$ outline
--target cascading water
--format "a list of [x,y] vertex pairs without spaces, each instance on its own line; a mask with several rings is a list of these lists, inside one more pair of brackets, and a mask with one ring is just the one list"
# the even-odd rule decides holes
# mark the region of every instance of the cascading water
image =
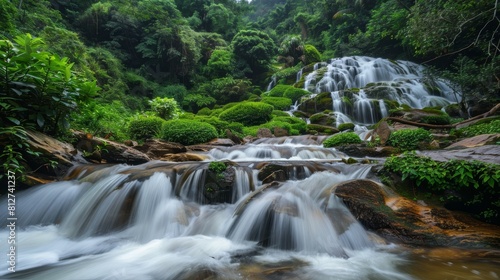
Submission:
[[389,114],[385,100],[408,105],[413,108],[421,109],[425,107],[444,106],[458,102],[454,93],[444,80],[436,78],[432,79],[426,76],[424,67],[412,62],[399,60],[395,61],[386,59],[358,56],[333,59],[328,61],[315,64],[312,72],[305,74],[302,68],[301,75],[304,80],[304,89],[314,94],[311,98],[320,93],[330,93],[333,102],[332,108],[337,117],[337,124],[351,122],[364,125],[373,124]]
[[[338,167],[343,154],[322,148],[318,144],[306,145],[291,144],[294,139],[282,139],[282,145],[261,143],[254,146],[213,150],[209,154],[213,159],[226,160],[236,153],[238,161],[233,161],[229,167],[234,180],[228,202],[210,205],[205,186],[216,182],[208,170],[208,162],[181,163],[153,162],[137,166],[120,165],[101,168],[81,166],[69,173],[67,181],[47,184],[16,194],[19,209],[17,237],[18,272],[8,274],[6,261],[0,264],[0,277],[4,279],[186,279],[213,277],[217,279],[252,279],[246,268],[249,264],[264,267],[294,262],[293,274],[302,279],[327,279],[343,273],[342,279],[375,278],[412,279],[398,269],[399,257],[382,249],[361,226],[332,191],[335,184],[349,179],[365,177],[370,166],[365,166],[357,172],[342,173]],[[267,165],[284,169],[287,180],[283,183],[262,183],[260,171]],[[2,212],[0,218],[6,221],[6,214]],[[0,249],[6,251],[5,241]],[[7,208],[3,200],[0,207]],[[336,263],[336,268],[327,264]],[[316,138],[309,141],[322,141]]]

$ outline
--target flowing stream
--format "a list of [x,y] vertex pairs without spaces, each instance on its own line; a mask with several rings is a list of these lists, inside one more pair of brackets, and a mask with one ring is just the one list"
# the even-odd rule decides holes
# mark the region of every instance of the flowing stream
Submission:
[[[339,161],[346,155],[332,149],[325,149],[320,146],[321,139],[276,138],[246,146],[215,149],[206,154],[211,159],[204,162],[173,163],[156,161],[136,166],[119,165],[80,166],[69,172],[65,180],[35,187],[16,194],[17,228],[16,235],[16,273],[8,273],[8,262],[0,261],[0,279],[74,280],[127,279],[497,279],[500,273],[489,263],[440,260],[424,252],[413,253],[398,246],[381,242],[379,237],[365,230],[339,199],[332,192],[332,187],[341,182],[369,176],[371,165],[345,165]],[[231,160],[234,179],[225,203],[208,204],[211,198],[206,186],[216,187],[211,181],[208,167],[211,160]],[[288,179],[282,183],[264,183],[259,172],[267,163],[281,167]],[[1,252],[7,252],[7,242],[1,242]],[[0,218],[5,221],[8,215],[2,211]],[[3,228],[0,236],[8,236],[8,232]],[[2,200],[2,210],[8,207]],[[307,145],[293,142],[310,142]]]

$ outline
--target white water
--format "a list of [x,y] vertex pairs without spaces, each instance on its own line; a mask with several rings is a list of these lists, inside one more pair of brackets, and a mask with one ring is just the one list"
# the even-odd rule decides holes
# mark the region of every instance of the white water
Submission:
[[[380,279],[412,279],[398,268],[405,260],[397,254],[388,252],[385,246],[376,243],[331,191],[335,184],[349,179],[366,177],[370,166],[342,172],[336,171],[335,162],[343,155],[331,153],[314,145],[281,144],[274,145],[264,143],[248,148],[252,150],[212,151],[211,155],[220,153],[226,156],[232,153],[243,154],[241,162],[235,165],[235,182],[230,203],[203,205],[196,201],[202,194],[200,188],[205,182],[207,163],[176,164],[156,162],[130,167],[120,165],[94,171],[85,169],[73,180],[44,185],[17,194],[19,226],[16,231],[17,257],[16,273],[8,274],[6,261],[0,262],[0,279],[69,279],[187,279],[213,277],[217,279],[252,279],[252,266],[264,271],[269,267],[294,265],[290,273],[299,279],[357,279],[361,278]],[[258,154],[272,157],[277,156],[276,163],[290,166],[289,179],[280,186],[266,187],[256,179],[256,166],[267,161],[261,158],[255,162],[253,156]],[[294,162],[289,158],[311,159],[315,161]],[[0,251],[7,252],[7,242],[1,242]],[[323,163],[316,161],[324,157],[330,159]],[[6,213],[1,213],[0,219],[6,220]],[[1,230],[0,236],[7,236],[8,232]],[[0,207],[7,208],[3,200]]]
[[[425,70],[423,66],[412,62],[399,60],[395,61],[379,58],[359,56],[332,59],[327,62],[321,62],[314,65],[314,70],[304,77],[304,89],[316,94],[330,92],[333,100],[332,109],[338,117],[337,124],[349,122],[364,125],[373,124],[389,115],[384,100],[391,100],[419,109],[426,107],[443,106],[458,102],[451,88],[441,79],[430,79],[424,74]],[[359,92],[349,90],[349,101],[342,99],[345,90],[359,88]],[[299,72],[301,78],[303,69]]]

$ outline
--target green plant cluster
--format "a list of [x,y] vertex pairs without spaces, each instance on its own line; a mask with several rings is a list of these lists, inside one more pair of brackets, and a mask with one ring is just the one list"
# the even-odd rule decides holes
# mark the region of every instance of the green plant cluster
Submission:
[[220,119],[229,122],[238,122],[243,124],[247,126],[258,125],[266,122],[270,120],[272,112],[274,108],[273,106],[265,103],[259,102],[244,102],[236,105],[222,112],[219,116]]
[[210,141],[218,136],[216,129],[210,124],[187,119],[178,119],[167,121],[163,124],[161,134],[161,138],[166,141],[180,143],[184,145],[190,145],[204,143]]
[[356,133],[352,132],[346,132],[342,133],[337,133],[323,141],[323,146],[327,148],[345,145],[352,144],[357,144],[363,142],[360,138]]
[[457,135],[461,137],[471,137],[483,134],[489,134],[500,133],[500,119],[499,119],[484,123],[480,123],[463,128],[454,131],[454,134]]
[[337,128],[341,131],[352,130],[354,130],[355,126],[353,123],[341,123],[343,124],[339,124]]
[[134,119],[132,119],[129,123],[128,131],[131,138],[137,140],[143,140],[159,136],[162,126],[166,121],[162,118],[154,116],[139,116]]
[[388,158],[384,164],[383,170],[400,174],[403,181],[413,182],[417,187],[421,187],[423,192],[428,191],[434,194],[440,195],[440,200],[449,204],[460,204],[461,208],[477,214],[483,219],[498,223],[500,216],[500,202],[498,198],[500,194],[500,165],[496,164],[491,164],[478,161],[452,160],[445,162],[441,162],[435,161],[428,157],[419,156],[414,152],[406,152],[401,156]]
[[288,98],[282,97],[263,97],[261,101],[264,103],[265,103],[269,104],[273,106],[275,110],[280,110],[285,111],[290,109],[292,104],[292,100]]
[[223,172],[227,169],[227,166],[225,162],[217,161],[213,161],[209,163],[208,169],[213,172],[217,174],[219,174]]
[[389,137],[387,144],[398,148],[404,151],[414,150],[418,149],[421,143],[430,143],[433,139],[432,134],[428,131],[419,127],[418,129],[404,129],[393,132]]

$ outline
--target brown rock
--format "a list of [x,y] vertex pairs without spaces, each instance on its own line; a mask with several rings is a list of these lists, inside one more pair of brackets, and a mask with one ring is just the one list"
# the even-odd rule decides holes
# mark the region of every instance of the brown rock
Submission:
[[274,127],[273,130],[275,138],[276,137],[280,137],[289,136],[289,135],[288,131],[282,128],[278,127]]
[[208,143],[207,143],[208,145],[219,146],[233,146],[236,144],[231,139],[225,138],[218,138],[214,139]]
[[498,133],[496,134],[485,134],[479,135],[469,138],[464,139],[449,146],[445,149],[454,149],[469,148],[482,146],[487,145],[493,145],[500,141],[500,134]]
[[154,160],[160,158],[166,154],[170,154],[183,153],[187,151],[186,147],[178,143],[170,142],[163,141],[155,139],[148,139],[143,145],[133,147],[137,150],[144,153]]
[[259,128],[258,132],[257,133],[257,137],[260,138],[272,138],[273,136],[272,132],[270,132],[272,131],[266,128]]
[[177,162],[196,161],[202,161],[206,158],[202,156],[202,155],[190,153],[181,153],[177,154],[166,154],[162,157],[159,159],[163,161]]
[[383,121],[379,123],[377,128],[374,131],[374,137],[372,138],[378,137],[381,145],[385,145],[390,136],[390,135],[392,132],[392,130],[386,121]]
[[113,141],[98,137],[88,137],[88,134],[81,132],[74,132],[74,134],[79,140],[76,146],[77,148],[86,152],[86,153],[97,159],[99,154],[99,159],[108,163],[116,163],[139,164],[147,162],[151,160],[147,155],[131,147]]
[[229,129],[226,129],[226,137],[230,139],[236,144],[240,144],[242,143],[242,139],[241,139],[236,135]]
[[366,227],[391,241],[403,243],[408,245],[427,246],[454,246],[466,248],[474,247],[478,248],[491,246],[500,247],[500,227],[479,222],[463,214],[449,211],[441,207],[429,206],[396,195],[386,196],[386,191],[378,184],[369,180],[353,180],[338,184],[332,188],[335,194],[340,197],[356,218]]

